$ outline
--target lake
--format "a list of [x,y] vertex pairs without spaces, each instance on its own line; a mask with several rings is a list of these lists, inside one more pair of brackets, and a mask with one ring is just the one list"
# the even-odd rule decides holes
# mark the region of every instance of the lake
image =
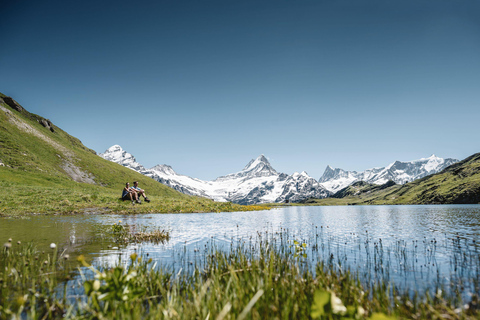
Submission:
[[[243,243],[253,248],[258,241],[280,237],[294,249],[294,240],[306,244],[306,257],[299,257],[299,262],[310,269],[319,261],[323,261],[338,270],[348,268],[359,273],[360,280],[367,285],[377,281],[393,281],[398,288],[422,291],[443,285],[445,290],[462,290],[462,295],[479,294],[480,256],[480,205],[429,205],[425,206],[339,206],[335,207],[299,206],[278,208],[266,211],[223,213],[118,215],[37,216],[0,219],[0,241],[6,242],[11,237],[14,243],[34,241],[41,250],[53,242],[72,255],[85,254],[94,264],[113,265],[120,260],[126,263],[131,253],[138,252],[145,254],[175,272],[192,270],[196,266],[201,266],[204,256],[211,248],[225,250]],[[164,228],[170,231],[170,241],[163,244],[145,243],[120,246],[102,239],[97,235],[120,221],[133,229],[150,228]]]

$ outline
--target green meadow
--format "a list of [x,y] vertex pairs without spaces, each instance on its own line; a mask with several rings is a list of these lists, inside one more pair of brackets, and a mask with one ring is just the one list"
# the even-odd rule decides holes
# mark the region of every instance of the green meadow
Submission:
[[[19,111],[13,109],[0,99],[0,187],[6,194],[0,201],[0,216],[31,214],[61,214],[91,212],[137,213],[164,213],[240,211],[265,209],[254,206],[243,206],[230,203],[219,203],[204,198],[185,195],[129,169],[101,158],[75,138],[53,124],[53,131],[41,124],[44,118],[30,113],[23,108]],[[145,190],[152,202],[134,206],[128,201],[120,201],[121,191],[127,182],[131,183],[138,180],[140,185]],[[1,93],[0,98],[6,98]]]

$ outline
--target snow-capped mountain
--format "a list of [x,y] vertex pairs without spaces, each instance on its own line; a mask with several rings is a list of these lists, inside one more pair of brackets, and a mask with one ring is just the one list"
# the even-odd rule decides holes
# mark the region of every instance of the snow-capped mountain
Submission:
[[328,190],[335,193],[337,191],[342,189],[358,180],[358,173],[355,171],[346,171],[339,168],[335,168],[335,169],[328,165],[319,181],[319,183],[323,186]]
[[115,145],[106,150],[105,153],[99,154],[103,158],[120,164],[152,178],[182,193],[210,198],[216,201],[229,201],[241,204],[250,204],[291,201],[296,202],[310,197],[321,198],[327,197],[330,193],[317,181],[305,172],[289,175],[277,172],[263,155],[250,161],[242,171],[219,177],[212,181],[205,181],[176,173],[169,165],[158,165],[150,169],[146,169],[136,161],[134,157],[119,146]]
[[99,156],[105,159],[122,165],[133,170],[140,172],[146,170],[142,165],[138,163],[133,155],[123,150],[121,146],[115,145],[106,150],[104,153],[100,153]]
[[396,161],[385,167],[375,168],[369,169],[362,172],[350,171],[346,171],[338,168],[334,169],[328,165],[322,177],[319,180],[320,184],[330,191],[334,193],[352,184],[357,181],[363,181],[375,184],[383,184],[390,180],[392,180],[398,184],[403,184],[441,171],[452,164],[460,160],[449,158],[444,159],[433,155],[429,157],[407,162]]

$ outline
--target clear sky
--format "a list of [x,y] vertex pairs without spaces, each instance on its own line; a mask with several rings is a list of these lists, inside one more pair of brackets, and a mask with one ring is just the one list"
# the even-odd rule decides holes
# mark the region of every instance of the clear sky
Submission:
[[404,0],[352,1],[334,0],[265,1],[259,0],[185,1],[181,0],[155,1],[24,1],[2,0],[0,4],[0,92],[13,97],[29,111],[44,116],[98,153],[118,143],[147,167],[168,163],[179,173],[207,180],[240,170],[252,159],[264,153],[278,172],[290,173],[304,170],[318,180],[327,165],[358,171],[388,164],[396,160],[406,161],[435,155],[462,159],[479,151],[480,95],[480,1]]

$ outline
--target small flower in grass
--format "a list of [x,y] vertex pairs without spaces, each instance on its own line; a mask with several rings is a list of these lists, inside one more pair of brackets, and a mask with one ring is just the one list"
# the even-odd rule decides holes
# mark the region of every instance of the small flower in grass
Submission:
[[67,253],[65,256],[64,254],[64,259],[67,260],[69,259],[69,255]]
[[8,242],[4,244],[4,247],[7,249],[11,248],[11,244],[12,243]]
[[10,238],[9,237],[8,242],[12,242],[12,238]]
[[347,310],[345,306],[343,304],[342,300],[335,295],[333,292],[331,295],[331,302],[332,312],[335,314],[345,314]]
[[357,310],[357,314],[360,316],[364,316],[366,312],[364,308],[360,306],[358,306]]
[[100,282],[99,280],[95,280],[93,283],[93,289],[94,291],[98,291],[100,288],[101,283]]
[[21,243],[21,241],[17,241],[17,244],[20,245]]
[[128,274],[125,279],[127,281],[129,281],[137,276],[137,273],[134,271],[133,271],[129,273]]
[[55,243],[51,243],[50,246],[51,249],[55,249],[56,248],[56,244]]

